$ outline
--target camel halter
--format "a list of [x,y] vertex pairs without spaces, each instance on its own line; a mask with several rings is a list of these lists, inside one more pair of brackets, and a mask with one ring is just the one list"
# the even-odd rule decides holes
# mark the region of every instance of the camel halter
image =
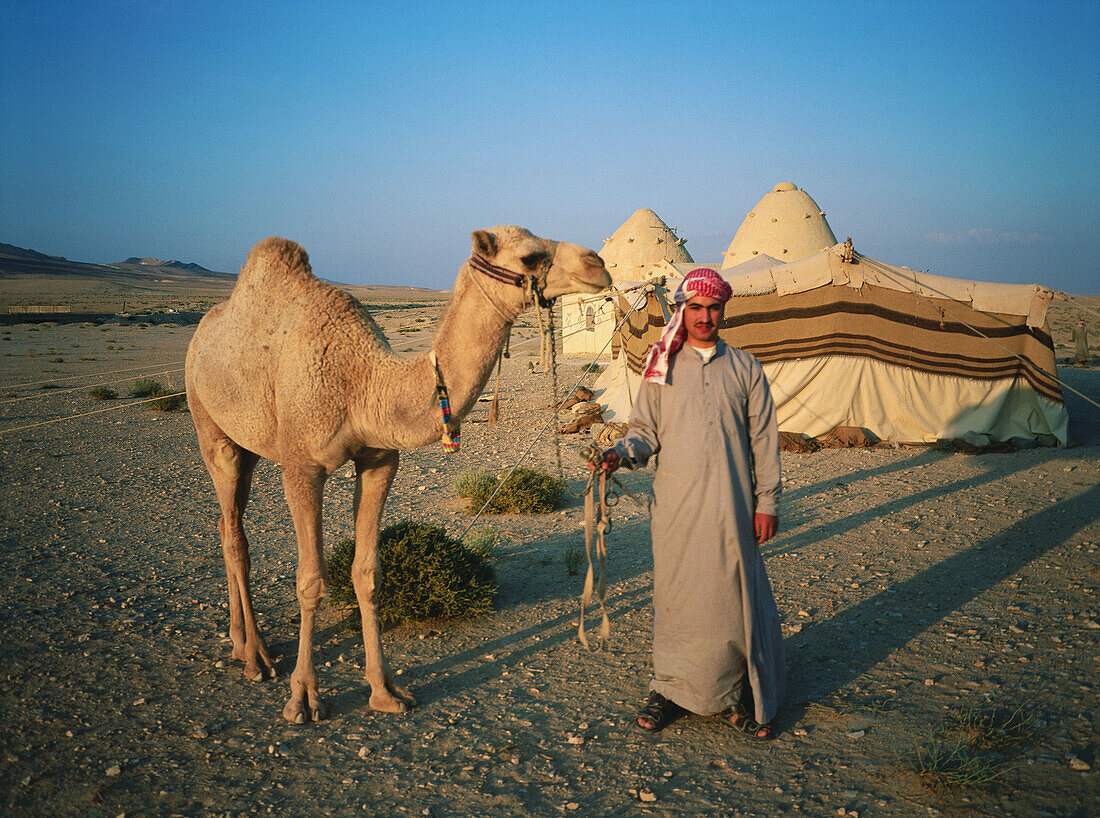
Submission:
[[549,272],[555,260],[559,242],[551,241],[549,245],[550,252],[539,265],[535,273],[518,273],[494,264],[477,253],[473,253],[468,260],[470,267],[495,280],[525,289],[525,296],[530,295],[533,302],[544,308],[551,308],[553,299],[546,299],[543,294],[546,285]]

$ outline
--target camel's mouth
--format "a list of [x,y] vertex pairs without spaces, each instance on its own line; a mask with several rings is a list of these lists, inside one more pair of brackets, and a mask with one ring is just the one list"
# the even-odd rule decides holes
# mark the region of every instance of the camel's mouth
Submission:
[[[579,252],[576,258],[571,260],[567,267],[557,266],[551,270],[542,295],[548,299],[571,293],[596,294],[603,291],[612,283],[603,261],[595,252],[574,246]],[[560,246],[558,254],[559,264],[564,252]]]

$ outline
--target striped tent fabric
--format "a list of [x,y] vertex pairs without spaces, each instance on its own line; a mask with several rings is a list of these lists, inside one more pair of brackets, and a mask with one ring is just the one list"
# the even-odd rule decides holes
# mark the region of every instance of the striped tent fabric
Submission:
[[[886,264],[839,246],[799,261],[739,274],[737,268],[723,270],[736,294],[728,303],[719,334],[723,340],[756,356],[763,364],[776,401],[781,430],[819,436],[838,426],[859,426],[890,442],[932,442],[976,432],[1000,441],[1048,436],[1065,446],[1068,420],[1056,375],[1053,346],[1045,315],[1052,291],[1032,285],[1000,285],[934,276]],[[616,339],[618,372],[605,372],[609,386],[617,377],[620,391],[635,394],[650,345],[659,338],[666,322],[660,291],[629,316]],[[621,400],[606,415],[623,414]],[[628,311],[625,298],[620,300],[621,315]]]

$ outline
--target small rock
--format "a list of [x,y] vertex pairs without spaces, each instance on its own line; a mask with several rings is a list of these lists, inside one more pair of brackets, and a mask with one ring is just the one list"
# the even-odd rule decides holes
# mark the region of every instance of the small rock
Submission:
[[1025,632],[1017,626],[1011,623],[1008,627],[1009,631],[1015,634],[1021,634]]
[[360,759],[366,759],[370,754],[370,749],[366,746],[361,746],[357,754]]
[[640,801],[650,803],[657,801],[657,795],[648,789],[644,789],[638,792]]
[[574,811],[579,809],[580,805],[576,802],[569,802],[565,804],[565,809],[570,811]]
[[567,738],[567,742],[571,745],[583,745],[585,742],[585,738],[581,736],[569,735]]
[[146,697],[140,697],[133,701],[133,706],[142,706],[148,703]]
[[799,610],[798,612],[798,616],[801,617],[806,618],[810,618],[811,614],[807,611],[805,610]]
[[931,678],[928,678],[924,680],[924,685],[928,686],[932,686],[935,684],[935,680]]
[[32,780],[30,775],[27,775],[22,778],[20,783],[24,786],[28,786]]
[[1096,629],[1100,628],[1100,623],[1098,623],[1094,620],[1088,620],[1084,623],[1084,627],[1091,629]]
[[804,728],[800,727],[797,727],[792,730],[793,735],[801,737],[804,737],[808,735],[808,731]]
[[110,777],[114,777],[120,775],[121,769],[120,765],[117,763],[112,765],[106,769],[106,776]]
[[207,729],[201,725],[195,727],[192,733],[193,737],[197,739],[205,739],[209,737],[209,733]]
[[803,627],[802,623],[796,623],[789,626],[789,631],[792,633],[799,633],[802,631]]
[[852,739],[857,739],[861,738],[866,734],[866,730],[853,730],[847,732],[847,736]]
[[1091,769],[1091,765],[1086,761],[1077,757],[1071,757],[1069,760],[1069,765],[1071,769],[1078,771],[1088,771]]

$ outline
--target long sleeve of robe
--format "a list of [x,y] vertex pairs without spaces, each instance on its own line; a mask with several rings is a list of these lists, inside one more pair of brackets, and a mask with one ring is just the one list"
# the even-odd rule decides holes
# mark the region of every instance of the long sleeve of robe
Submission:
[[769,723],[785,696],[785,665],[778,611],[754,534],[754,513],[776,515],[781,486],[778,438],[774,405],[762,367],[754,356],[720,342],[714,356],[706,363],[687,345],[673,357],[666,384],[643,382],[632,411],[627,434],[614,447],[628,466],[643,465],[656,454],[658,462],[651,501],[651,528],[654,562],[653,689],[692,712],[705,715],[721,712],[742,698],[742,685],[747,681],[753,693],[756,721]]

